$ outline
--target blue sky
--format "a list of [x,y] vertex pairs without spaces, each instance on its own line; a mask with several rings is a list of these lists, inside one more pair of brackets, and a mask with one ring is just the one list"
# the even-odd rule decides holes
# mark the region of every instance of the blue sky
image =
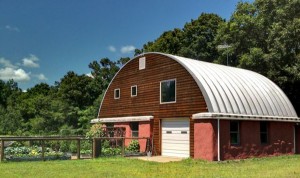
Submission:
[[228,20],[234,11],[236,5],[239,0],[85,0],[0,0],[0,79],[5,80],[12,78],[17,81],[20,87],[25,90],[41,82],[45,82],[51,85],[58,81],[69,71],[74,71],[79,74],[86,74],[91,72],[87,65],[92,61],[107,57],[113,60],[117,60],[121,57],[133,57],[133,52],[135,48],[141,48],[146,42],[155,40],[158,37],[165,31],[183,27],[185,23],[197,18],[202,12],[211,13],[215,13]]

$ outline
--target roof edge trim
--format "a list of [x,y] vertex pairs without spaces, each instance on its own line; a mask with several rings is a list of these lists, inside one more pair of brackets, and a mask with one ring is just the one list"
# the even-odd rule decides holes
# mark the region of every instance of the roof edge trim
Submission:
[[254,115],[247,115],[237,114],[219,113],[214,113],[207,112],[203,113],[197,113],[192,115],[192,119],[212,119],[231,120],[237,120],[256,121],[271,121],[288,122],[300,122],[300,118],[296,117],[290,117],[272,116]]
[[145,121],[149,121],[155,117],[151,116],[128,116],[126,117],[120,117],[104,118],[98,118],[91,120],[91,123],[108,123],[125,122],[132,122]]

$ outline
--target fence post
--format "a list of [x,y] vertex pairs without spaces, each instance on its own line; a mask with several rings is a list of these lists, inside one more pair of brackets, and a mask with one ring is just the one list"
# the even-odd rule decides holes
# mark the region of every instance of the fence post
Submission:
[[78,138],[77,141],[77,159],[80,159],[80,138]]
[[125,139],[126,138],[122,137],[122,154],[121,152],[122,156],[125,156]]
[[44,156],[45,151],[45,147],[44,140],[41,140],[42,151],[42,155],[40,156],[42,156],[42,160],[45,161],[45,154]]
[[1,156],[0,154],[1,158],[0,161],[1,163],[4,159],[4,140],[1,139],[1,148],[0,152],[1,150]]
[[93,158],[98,158],[101,154],[102,147],[101,143],[101,139],[99,139],[93,138],[93,152],[92,150],[93,154]]

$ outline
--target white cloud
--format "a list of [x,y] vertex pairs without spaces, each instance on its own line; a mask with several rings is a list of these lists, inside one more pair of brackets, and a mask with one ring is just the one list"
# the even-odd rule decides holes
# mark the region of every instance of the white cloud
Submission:
[[16,66],[12,64],[11,63],[10,61],[4,58],[0,58],[0,65],[4,66],[2,67],[16,68]]
[[26,73],[23,69],[16,69],[8,67],[4,67],[6,68],[0,68],[0,79],[4,80],[8,80],[13,79],[15,81],[20,82],[25,81],[29,81],[30,79],[30,73]]
[[116,52],[116,48],[115,47],[111,45],[111,46],[108,47],[108,50],[111,52]]
[[36,75],[37,78],[42,81],[48,80],[48,78],[46,78],[44,74],[43,74]]
[[121,49],[121,53],[126,54],[124,53],[129,53],[135,50],[136,48],[134,46],[130,45],[126,46],[123,46]]
[[6,25],[5,28],[6,30],[11,31],[20,32],[19,28],[10,26],[11,25]]
[[38,68],[39,66],[40,65],[36,62],[39,61],[38,57],[35,57],[37,56],[31,54],[28,58],[26,58],[22,59],[23,63],[23,66],[28,67],[34,68]]

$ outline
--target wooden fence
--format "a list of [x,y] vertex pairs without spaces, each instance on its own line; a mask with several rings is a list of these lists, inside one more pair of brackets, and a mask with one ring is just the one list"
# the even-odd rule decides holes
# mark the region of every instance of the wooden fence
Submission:
[[82,136],[68,136],[64,137],[58,136],[60,137],[0,137],[1,148],[0,151],[0,159],[1,163],[3,161],[5,157],[5,153],[4,151],[5,147],[5,143],[13,141],[20,141],[18,142],[27,141],[40,141],[41,143],[41,159],[45,161],[45,142],[48,141],[77,141],[77,151],[76,153],[77,159],[80,159],[80,152],[81,146],[80,148],[81,141],[86,141],[90,140],[92,143],[92,158],[96,158],[100,156],[101,156],[101,144],[102,140],[110,140],[112,139],[117,140],[121,140],[122,145],[121,150],[122,148],[121,155],[125,157],[125,140],[128,139],[134,140],[146,139],[146,143],[145,152],[147,151],[151,151],[151,147],[150,138],[148,137],[100,137],[89,139]]

